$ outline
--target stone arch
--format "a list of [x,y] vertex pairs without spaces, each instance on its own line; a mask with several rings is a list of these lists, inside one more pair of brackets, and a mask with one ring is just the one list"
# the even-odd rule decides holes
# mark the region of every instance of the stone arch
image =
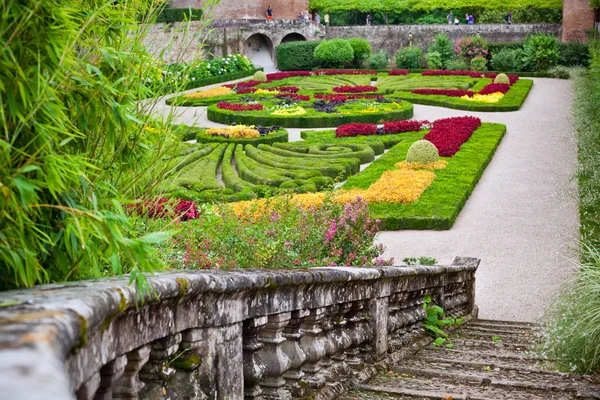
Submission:
[[274,47],[273,40],[268,35],[261,33],[253,33],[244,41],[244,51],[246,56],[251,59],[256,66],[265,66],[272,65],[274,60]]
[[281,41],[281,43],[291,42],[298,41],[307,41],[306,37],[302,34],[297,32],[291,32],[283,37]]

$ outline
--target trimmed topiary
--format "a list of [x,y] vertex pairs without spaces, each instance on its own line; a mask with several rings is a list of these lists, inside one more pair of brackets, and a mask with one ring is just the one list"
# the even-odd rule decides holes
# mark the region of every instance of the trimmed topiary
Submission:
[[354,59],[354,50],[348,41],[343,39],[334,39],[322,42],[315,48],[314,57],[322,67],[342,67],[346,64],[351,63]]
[[406,160],[409,163],[419,163],[426,164],[433,163],[439,161],[439,154],[437,149],[434,144],[426,140],[418,140],[410,146],[407,153]]
[[260,82],[267,82],[267,78],[265,72],[261,71],[258,71],[253,75],[252,80]]
[[494,80],[494,83],[497,84],[506,84],[510,85],[510,81],[507,75],[503,73],[499,73]]

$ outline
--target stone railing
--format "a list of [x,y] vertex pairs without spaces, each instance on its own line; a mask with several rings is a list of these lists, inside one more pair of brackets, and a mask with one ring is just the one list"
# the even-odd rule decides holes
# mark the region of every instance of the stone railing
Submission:
[[149,279],[150,293],[141,293],[122,279],[43,286],[0,293],[0,398],[25,400],[102,399],[289,399],[318,394],[322,398],[331,397],[351,384],[363,381],[374,373],[376,364],[383,364],[405,352],[414,350],[416,342],[425,340],[422,324],[425,314],[423,299],[428,294],[451,315],[467,315],[475,312],[474,295],[475,273],[480,260],[458,257],[451,266],[359,268],[319,268],[307,270],[184,272],[158,275]]

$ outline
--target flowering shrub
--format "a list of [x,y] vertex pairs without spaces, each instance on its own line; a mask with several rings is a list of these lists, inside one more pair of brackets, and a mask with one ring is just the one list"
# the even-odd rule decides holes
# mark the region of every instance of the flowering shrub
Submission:
[[336,137],[352,137],[362,135],[373,135],[377,134],[377,125],[373,124],[357,123],[349,123],[337,127],[335,133]]
[[475,130],[482,124],[480,118],[465,116],[467,117],[456,117],[437,120],[433,124],[431,131],[424,136],[423,139],[432,142],[438,150],[441,157],[451,157],[460,150],[461,145],[467,141]]
[[389,134],[395,134],[399,133],[408,132],[419,131],[425,129],[431,123],[426,120],[421,121],[415,120],[402,120],[404,121],[399,121],[385,122],[383,128],[384,133]]
[[476,57],[481,57],[486,58],[488,53],[487,47],[487,43],[484,39],[477,37],[465,37],[467,38],[462,38],[455,42],[454,48],[454,52],[469,61]]
[[313,71],[314,76],[315,75],[376,75],[377,73],[376,71],[372,70],[348,70],[332,69],[328,69],[326,70],[317,70]]
[[254,93],[258,90],[255,88],[251,87],[247,87],[245,88],[237,88],[236,91],[237,94],[249,94]]
[[451,89],[418,89],[410,91],[412,94],[427,95],[441,95],[445,96],[454,97],[473,96],[473,92],[469,90]]
[[210,136],[214,136],[230,138],[255,138],[260,137],[260,132],[252,126],[238,125],[233,126],[229,126],[224,128],[209,128],[205,133]]
[[313,74],[309,71],[290,71],[286,72],[279,72],[267,74],[267,81],[270,82],[278,80],[280,80],[293,77],[299,77],[310,76]]
[[232,89],[224,86],[220,87],[206,90],[188,94],[184,95],[185,98],[197,98],[195,99],[206,98],[228,95],[232,93]]
[[409,71],[407,70],[390,70],[388,73],[388,75],[392,76],[407,75],[409,74]]
[[264,110],[264,106],[261,104],[255,103],[257,104],[238,104],[222,101],[217,104],[217,108],[232,111],[257,111]]
[[484,87],[479,93],[481,95],[485,95],[495,93],[499,93],[506,94],[510,88],[511,87],[507,84],[496,84],[492,83]]
[[377,87],[371,86],[364,86],[358,85],[356,86],[343,86],[333,87],[332,91],[340,93],[356,93],[371,92],[375,92],[378,90]]
[[198,205],[192,201],[177,199],[172,199],[160,198],[155,200],[140,202],[129,205],[129,209],[141,216],[147,217],[155,219],[162,218],[167,218],[179,221],[186,221],[200,218],[200,213],[198,209]]
[[300,95],[293,93],[281,93],[274,96],[277,98],[285,99],[295,101],[308,101],[310,100],[310,96],[304,95]]
[[234,89],[245,88],[256,86],[262,83],[262,82],[251,80],[250,81],[240,82],[233,84],[229,84],[223,85],[223,86]]
[[273,88],[280,92],[289,93],[296,93],[300,90],[298,87],[292,86],[283,86],[279,87]]
[[379,101],[384,100],[384,97],[379,95],[356,94],[352,95],[342,94],[315,94],[314,97],[316,99],[320,99],[330,101],[339,101],[344,102],[348,100],[357,99],[373,99]]
[[258,88],[255,93],[261,95],[276,95],[280,93],[280,92],[272,88],[266,89]]

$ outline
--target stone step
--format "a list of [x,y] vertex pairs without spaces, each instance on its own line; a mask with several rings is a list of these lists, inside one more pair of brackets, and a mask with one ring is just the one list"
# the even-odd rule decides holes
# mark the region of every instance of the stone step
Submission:
[[471,361],[491,364],[498,363],[509,363],[515,365],[529,366],[533,363],[538,363],[545,362],[545,359],[534,354],[529,354],[526,352],[516,352],[506,351],[500,352],[493,350],[486,351],[484,350],[475,350],[449,349],[443,347],[429,347],[422,349],[418,356],[423,357],[435,358],[451,362]]
[[523,322],[503,321],[497,320],[475,319],[467,322],[464,326],[475,326],[484,327],[492,329],[506,329],[529,330],[534,330],[539,328],[538,324]]
[[500,340],[504,343],[525,343],[529,344],[533,341],[535,337],[533,334],[525,333],[520,334],[510,333],[488,332],[483,332],[475,330],[469,329],[462,329],[456,332],[451,336],[458,338],[466,339],[485,340],[493,341],[492,338],[498,338],[495,340]]
[[504,334],[509,335],[518,335],[535,336],[538,330],[536,329],[511,328],[501,327],[491,327],[479,325],[473,325],[468,323],[461,330],[473,331],[478,332],[486,332],[491,334],[500,335]]
[[[465,338],[451,337],[450,339],[455,349],[475,351],[484,350],[493,350],[500,353],[507,351],[512,353],[517,352],[517,353],[531,351],[532,345],[531,343],[522,343],[508,342],[496,343],[491,340],[481,340],[470,338]],[[432,344],[428,347],[434,348],[435,344]]]

